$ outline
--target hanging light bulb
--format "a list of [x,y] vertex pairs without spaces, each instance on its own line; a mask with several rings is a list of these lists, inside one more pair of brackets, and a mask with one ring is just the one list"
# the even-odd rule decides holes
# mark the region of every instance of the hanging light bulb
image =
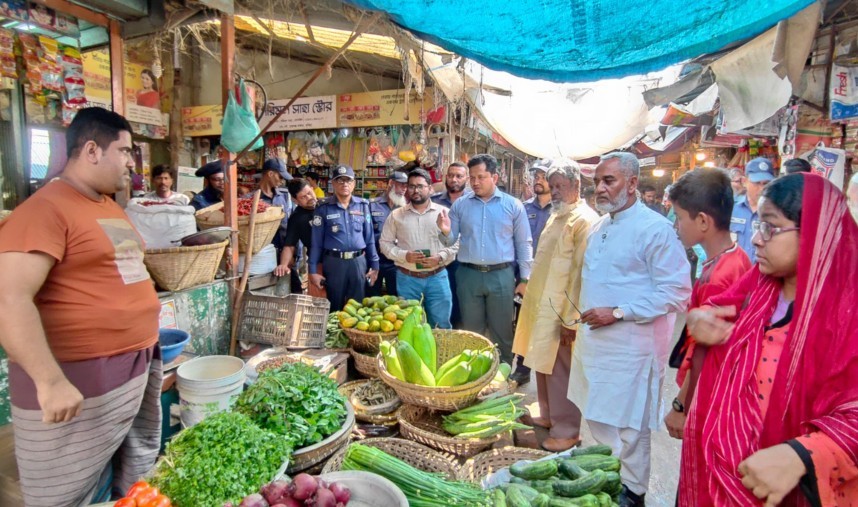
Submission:
[[698,161],[704,161],[707,157],[706,153],[702,151],[698,151],[695,155],[695,159]]
[[661,169],[656,169],[652,171],[652,173],[653,177],[658,178],[660,178],[664,176],[665,174],[665,170]]
[[712,168],[716,167],[716,166],[715,162],[711,161],[708,161],[703,164],[704,169],[705,168]]

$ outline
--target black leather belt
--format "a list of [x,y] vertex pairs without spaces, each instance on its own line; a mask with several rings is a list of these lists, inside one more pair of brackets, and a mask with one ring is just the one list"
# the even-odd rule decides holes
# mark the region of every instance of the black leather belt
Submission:
[[365,252],[364,250],[347,252],[331,250],[325,250],[324,252],[326,256],[334,257],[347,260],[353,259],[362,256]]
[[397,267],[399,271],[408,276],[417,278],[424,279],[439,273],[447,268],[443,266],[433,270],[425,271],[411,271],[401,267]]
[[475,270],[481,272],[485,273],[503,269],[513,266],[511,262],[497,264],[491,265],[480,265],[468,263],[461,262],[460,266]]

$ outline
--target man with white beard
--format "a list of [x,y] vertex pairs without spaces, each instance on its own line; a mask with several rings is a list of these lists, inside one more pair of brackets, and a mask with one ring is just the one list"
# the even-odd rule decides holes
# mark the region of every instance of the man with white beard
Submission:
[[379,253],[380,265],[379,275],[373,285],[367,285],[366,294],[370,297],[382,295],[384,286],[387,295],[397,295],[396,284],[397,268],[394,262],[382,254],[379,243],[385,222],[393,210],[407,205],[406,195],[408,178],[404,172],[396,171],[389,175],[387,191],[384,195],[370,201],[370,210],[376,244],[376,249]]
[[618,502],[621,507],[643,507],[650,476],[650,437],[662,419],[662,388],[672,335],[671,312],[683,312],[691,293],[690,272],[686,254],[670,222],[658,213],[646,207],[636,196],[640,164],[632,154],[617,152],[603,156],[595,174],[597,210],[607,213],[595,223],[589,234],[584,259],[579,307],[583,310],[570,370],[569,399],[581,408],[596,442],[609,445],[622,462],[623,491]]

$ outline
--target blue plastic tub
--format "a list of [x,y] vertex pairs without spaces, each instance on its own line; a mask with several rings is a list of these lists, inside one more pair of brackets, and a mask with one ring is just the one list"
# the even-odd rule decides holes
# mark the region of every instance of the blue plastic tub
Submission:
[[159,329],[159,341],[161,348],[162,361],[165,365],[173,361],[179,356],[190,339],[190,335],[185,331],[174,329]]

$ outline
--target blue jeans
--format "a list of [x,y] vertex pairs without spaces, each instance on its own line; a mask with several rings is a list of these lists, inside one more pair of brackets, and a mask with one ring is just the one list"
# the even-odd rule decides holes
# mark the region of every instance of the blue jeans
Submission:
[[424,299],[423,304],[426,311],[427,320],[432,328],[452,329],[450,320],[452,308],[452,295],[446,270],[442,270],[438,273],[426,278],[418,278],[407,275],[398,270],[396,274],[398,295],[403,298],[420,300],[422,295]]

